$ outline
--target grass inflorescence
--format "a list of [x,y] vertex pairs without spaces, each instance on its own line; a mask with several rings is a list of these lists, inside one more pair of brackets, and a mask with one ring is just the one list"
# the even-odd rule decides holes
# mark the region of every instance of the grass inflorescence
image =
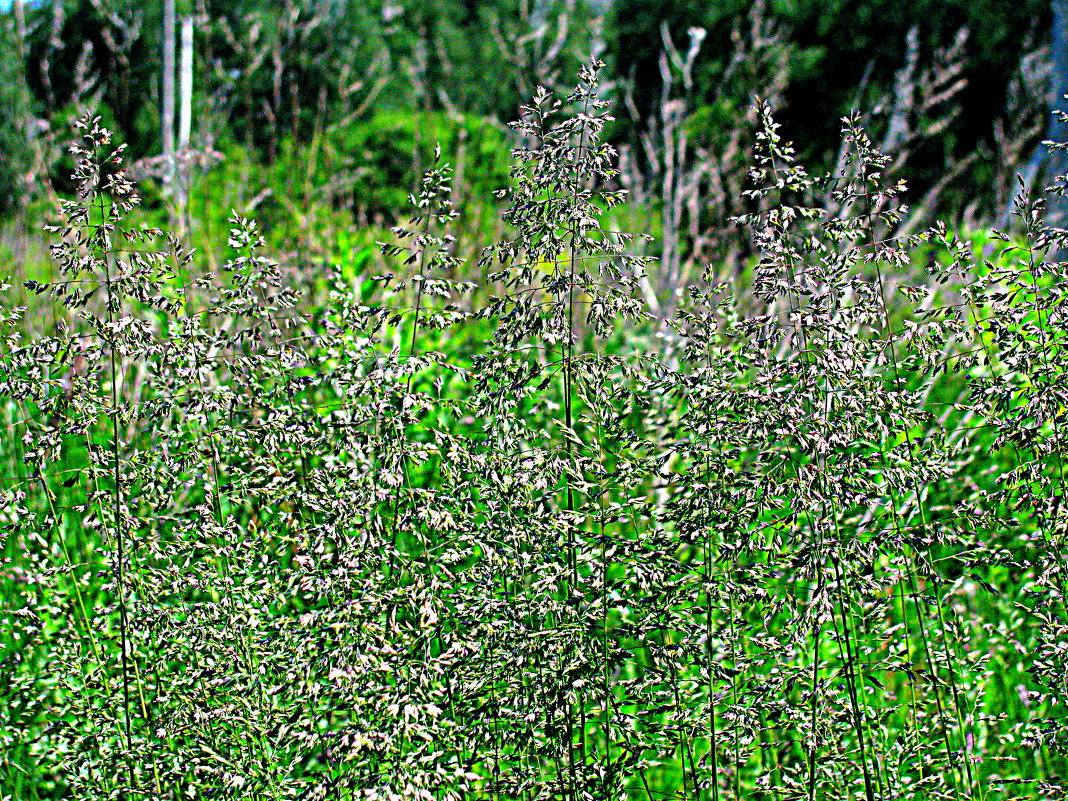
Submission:
[[883,238],[905,212],[856,116],[845,120],[839,173],[819,180],[802,169],[764,105],[742,216],[734,220],[757,254],[745,298],[710,265],[662,321],[647,312],[641,286],[655,261],[637,256],[639,236],[605,229],[603,213],[621,203],[594,63],[566,98],[539,91],[523,115],[510,186],[500,192],[508,232],[472,266],[459,258],[450,168],[438,156],[381,253],[395,269],[354,281],[339,268],[326,277],[329,294],[310,305],[289,282],[250,220],[233,216],[226,262],[209,269],[176,237],[126,224],[137,198],[105,130],[85,119],[73,153],[79,190],[50,229],[58,278],[25,284],[52,316],[28,321],[20,307],[3,312],[0,369],[4,610],[0,740],[5,798],[598,799],[995,799],[1055,797],[1064,766],[1068,617],[1065,596],[1065,348],[1062,233],[1043,226],[1039,204],[1020,208],[1026,232],[983,259],[943,226],[896,241]]

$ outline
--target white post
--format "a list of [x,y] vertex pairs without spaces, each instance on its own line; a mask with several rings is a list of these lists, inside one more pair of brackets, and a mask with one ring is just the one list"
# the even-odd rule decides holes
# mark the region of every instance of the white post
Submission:
[[193,16],[186,16],[182,18],[181,35],[180,80],[179,94],[180,98],[179,139],[178,145],[180,150],[187,149],[190,144],[193,75]]
[[163,0],[163,36],[162,51],[163,70],[161,86],[162,124],[162,147],[164,159],[164,183],[170,183],[173,177],[174,161],[174,121],[175,113],[174,102],[175,42],[175,0]]
[[190,185],[190,166],[188,150],[190,145],[192,100],[193,64],[193,16],[187,14],[181,18],[180,80],[179,91],[180,103],[178,148],[183,163],[178,175],[181,230],[183,235],[188,235],[190,224],[188,212],[188,200]]

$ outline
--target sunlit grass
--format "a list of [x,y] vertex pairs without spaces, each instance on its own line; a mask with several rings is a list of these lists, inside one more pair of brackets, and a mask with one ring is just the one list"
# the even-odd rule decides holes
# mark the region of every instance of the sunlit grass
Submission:
[[939,231],[900,242],[874,242],[876,200],[891,218],[896,190],[880,185],[880,159],[852,120],[844,128],[853,149],[838,185],[857,213],[840,220],[801,205],[812,185],[766,111],[745,220],[758,254],[734,288],[709,269],[663,332],[649,311],[642,242],[602,224],[618,203],[593,68],[563,105],[539,94],[520,126],[528,141],[502,199],[507,233],[471,265],[454,251],[451,173],[440,161],[426,173],[408,221],[370,252],[365,231],[337,243],[337,269],[297,291],[248,220],[233,216],[226,260],[213,267],[164,234],[132,227],[133,189],[119,181],[100,191],[97,171],[111,156],[107,134],[87,120],[77,164],[82,193],[62,209],[72,224],[54,229],[56,272],[10,289],[8,309],[30,296],[53,320],[5,312],[0,345],[0,524],[3,528],[0,741],[4,793],[16,798],[816,799],[1020,799],[1052,796],[1063,768],[1064,593],[1062,266],[1034,252],[1038,226],[992,263],[1014,270],[1018,293],[976,263],[976,246]]

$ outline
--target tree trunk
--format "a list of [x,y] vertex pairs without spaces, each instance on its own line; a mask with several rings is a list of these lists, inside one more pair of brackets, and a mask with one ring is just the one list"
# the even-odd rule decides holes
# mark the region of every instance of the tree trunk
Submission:
[[186,16],[182,18],[181,37],[180,84],[179,88],[180,98],[179,133],[178,148],[182,150],[189,148],[191,136],[192,93],[193,79],[193,47],[194,21],[192,16]]
[[[1068,122],[1057,112],[1068,112],[1068,65],[1068,0],[1052,0],[1053,20],[1052,45],[1051,107],[1047,140],[1068,145]],[[1052,149],[1044,146],[1047,152],[1046,157],[1045,183],[1050,184],[1063,179],[1068,173],[1068,151],[1061,149]],[[1068,226],[1068,197],[1059,197],[1054,195],[1047,198],[1047,221],[1058,228]]]
[[174,162],[175,74],[175,0],[164,0],[163,7],[162,53],[163,71],[161,84],[162,130],[162,147],[165,167],[164,182],[169,184],[173,178]]
[[[1064,99],[1068,91],[1068,0],[1051,0],[1053,16],[1051,49],[1052,62],[1051,79],[1048,93],[1049,115],[1045,139],[1036,148],[1031,158],[1018,174],[1020,184],[1008,207],[1003,210],[996,224],[999,229],[1006,229],[1017,206],[1035,192],[1068,175],[1068,152],[1049,147],[1045,141],[1068,143],[1068,124],[1058,116],[1058,111],[1068,111],[1068,100]],[[1068,222],[1068,198],[1053,195],[1046,198],[1046,220],[1056,227],[1065,227]]]

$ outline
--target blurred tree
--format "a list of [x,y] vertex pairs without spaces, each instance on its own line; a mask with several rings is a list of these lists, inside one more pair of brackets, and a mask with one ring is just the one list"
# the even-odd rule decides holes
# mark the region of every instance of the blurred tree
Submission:
[[[1061,115],[1068,112],[1068,26],[1068,0],[1052,0],[1051,72],[1048,99],[1049,110],[1045,141],[1037,145],[1030,161],[1020,174],[1020,192],[1029,193],[1037,186],[1051,185],[1059,181],[1063,183],[1068,173],[1068,150],[1061,148],[1051,148],[1046,142],[1059,143],[1068,146],[1068,121]],[[1047,198],[1047,221],[1058,227],[1068,227],[1068,196],[1056,194]],[[1013,210],[1012,205],[1005,210],[1003,221],[1007,221]]]
[[[1068,146],[1068,122],[1062,114],[1068,111],[1068,47],[1068,0],[1052,0],[1053,20],[1052,47],[1051,105],[1053,112],[1050,116],[1048,140]],[[1048,158],[1046,172],[1052,178],[1064,179],[1068,172],[1068,152],[1064,149],[1052,149],[1042,146]],[[1059,227],[1068,227],[1068,197],[1063,195],[1050,199],[1048,209],[1050,222]]]
[[365,101],[378,95],[390,77],[381,26],[382,19],[369,4],[319,0],[298,3],[291,0],[275,3],[253,0],[222,3],[202,0],[208,25],[204,33],[212,52],[212,74],[207,78],[215,93],[228,131],[237,139],[248,143],[269,160],[276,158],[283,137],[307,141],[316,128],[366,109]]
[[[920,63],[931,63],[938,48],[947,46],[962,28],[968,33],[961,76],[965,83],[953,100],[960,110],[947,126],[918,143],[908,169],[913,198],[943,178],[947,161],[992,146],[994,121],[1006,115],[1009,86],[1020,64],[1024,42],[1050,29],[1050,10],[1047,0],[1022,0],[1012,3],[990,0],[805,0],[783,14],[793,31],[790,39],[816,55],[803,74],[794,75],[782,121],[790,137],[812,156],[828,163],[836,154],[840,118],[854,106],[866,107],[890,92],[897,72],[902,66],[909,30],[918,30]],[[970,175],[974,192],[991,183],[993,169],[984,160],[977,161]],[[956,203],[958,210],[969,198],[961,194]],[[857,92],[867,72],[867,88]],[[986,202],[988,212],[993,211],[990,197]],[[910,113],[919,117],[923,112],[917,108]],[[929,120],[915,119],[919,127]]]
[[163,66],[164,9],[173,4],[176,17],[196,14],[194,147],[229,137],[254,149],[266,162],[278,157],[284,139],[309,142],[318,130],[346,123],[374,108],[476,113],[511,121],[538,85],[570,81],[593,47],[595,16],[588,0],[427,0],[417,3],[388,0],[44,0],[27,7],[28,48],[23,61],[31,96],[58,136],[77,111],[94,110],[127,146],[132,161],[160,155],[166,88]]
[[[49,125],[44,137],[51,141],[70,135],[66,129],[70,121],[89,111],[100,114],[108,127],[118,132],[135,156],[158,152],[158,100],[153,79],[158,72],[158,34],[146,37],[146,13],[135,0],[53,0],[26,6],[28,36],[24,66],[27,83],[39,115]],[[59,152],[53,145],[45,169],[53,168],[52,181],[62,186],[70,170],[54,163]],[[150,128],[142,123],[146,109],[154,122]]]
[[[538,85],[565,84],[601,39],[618,76],[631,90],[620,93],[614,141],[631,143],[639,168],[643,157],[642,136],[655,129],[662,135],[665,74],[661,62],[666,40],[685,51],[691,27],[705,31],[698,58],[686,79],[685,117],[675,123],[693,149],[715,154],[728,147],[756,92],[773,88],[782,98],[779,118],[804,159],[829,167],[838,154],[840,119],[853,107],[883,110],[869,118],[876,140],[897,141],[901,130],[924,133],[909,138],[908,175],[915,201],[944,179],[949,166],[962,170],[941,201],[958,209],[1001,179],[1003,155],[1021,150],[998,146],[992,123],[1004,116],[1028,41],[1047,39],[1052,18],[1050,0],[731,0],[710,3],[693,0],[614,0],[603,33],[597,27],[604,0],[175,0],[178,14],[197,14],[194,145],[228,137],[252,147],[266,162],[277,158],[285,140],[308,142],[325,129],[344,125],[374,109],[477,114],[511,121]],[[128,145],[132,160],[160,154],[163,0],[46,0],[27,7],[26,81],[35,111],[58,131],[77,110],[94,107]],[[948,71],[955,94],[934,110],[917,103],[910,107],[900,81],[919,83],[943,46],[962,41],[966,63],[960,72]],[[779,33],[749,48],[763,61],[741,64],[737,58],[749,12],[760,5]],[[8,54],[6,68],[16,74],[17,55]],[[1015,136],[1040,137],[1021,124]]]
[[6,213],[17,207],[25,198],[30,187],[26,186],[25,178],[31,170],[33,155],[30,143],[32,115],[29,93],[24,79],[22,38],[25,32],[20,29],[18,13],[22,9],[16,9],[16,13],[3,20],[3,24],[0,28],[0,107],[5,111],[0,117],[0,213]]
[[396,63],[410,78],[417,106],[489,115],[505,121],[517,118],[520,104],[526,102],[538,85],[557,85],[568,82],[589,57],[593,45],[596,14],[594,3],[584,0],[430,0],[417,4],[392,6],[388,27],[390,51]]
[[[587,58],[592,44],[593,11],[587,0],[427,0],[421,3],[351,0],[176,0],[176,15],[198,14],[198,62],[206,65],[209,88],[229,94],[226,115],[241,137],[270,152],[281,135],[309,133],[322,103],[327,115],[348,113],[348,101],[384,76],[390,87],[379,99],[392,107],[451,109],[511,117],[537,80],[562,80]],[[158,107],[164,0],[145,3],[134,0],[54,0],[30,8],[32,36],[28,65],[33,90],[51,112],[69,103],[79,78],[104,92],[101,97],[137,155],[144,155],[133,130],[145,127],[144,136],[158,138],[158,119],[152,132],[130,112],[154,97],[153,109]]]
[[734,20],[744,12],[750,4],[749,0],[732,0],[711,4],[697,0],[665,0],[659,3],[650,3],[645,0],[615,0],[607,24],[607,54],[616,75],[629,82],[637,119],[644,122],[654,114],[661,91],[660,56],[665,48],[661,29],[665,27],[673,42],[685,42],[690,27],[702,27],[707,31],[696,79],[698,96],[712,85],[715,74],[722,72],[730,58],[732,47],[731,35]]
[[175,39],[176,17],[175,0],[163,0],[162,52],[161,95],[160,101],[162,121],[161,140],[162,154],[167,164],[167,171],[164,181],[170,181],[173,176],[175,101]]
[[[993,122],[1005,116],[1010,85],[1019,69],[1026,40],[1044,37],[1051,24],[1049,0],[1020,0],[1011,4],[996,0],[766,0],[767,12],[781,24],[789,46],[781,52],[788,68],[789,81],[778,118],[804,160],[828,168],[838,155],[840,121],[852,108],[871,109],[895,94],[895,83],[905,64],[911,30],[915,30],[918,64],[911,70],[916,77],[937,61],[939,49],[950,46],[963,28],[967,34],[960,85],[955,88],[953,117],[913,145],[908,171],[913,200],[943,178],[948,164],[957,164],[968,154],[993,151]],[[709,34],[694,72],[693,107],[739,107],[751,104],[753,88],[741,82],[725,85],[718,79],[730,62],[732,22],[761,0],[726,0],[714,4],[677,0],[654,4],[636,0],[617,0],[609,19],[607,39],[610,59],[619,75],[632,77],[634,103],[639,119],[656,117],[661,80],[657,57],[663,48],[662,23],[676,42],[684,41],[688,27],[703,26]],[[969,159],[967,178],[957,186],[992,184],[995,168],[986,158]],[[922,118],[928,111],[918,106],[900,110],[914,130],[928,129],[935,120]],[[965,189],[951,199],[958,211],[968,199]],[[889,115],[869,120],[874,127],[891,125]],[[621,131],[622,136],[635,137],[636,131]],[[994,209],[991,192],[985,207]],[[876,141],[886,131],[874,130]]]

